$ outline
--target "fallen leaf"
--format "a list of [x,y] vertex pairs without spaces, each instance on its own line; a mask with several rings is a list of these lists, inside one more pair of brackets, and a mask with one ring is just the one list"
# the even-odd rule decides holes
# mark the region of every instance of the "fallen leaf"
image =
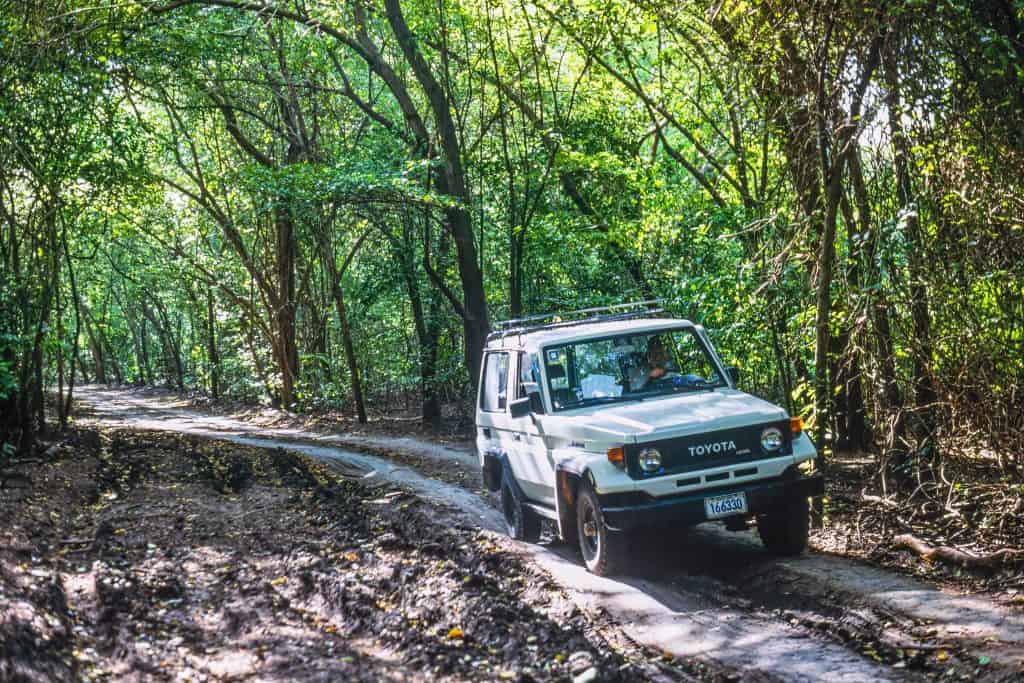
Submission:
[[448,633],[447,636],[448,639],[461,639],[464,637],[464,633],[460,627],[456,626],[451,628]]
[[272,586],[279,586],[287,583],[288,580],[286,576],[282,576],[275,579],[270,582]]
[[949,657],[948,653],[944,650],[938,650],[936,654],[936,659],[939,661],[946,661]]

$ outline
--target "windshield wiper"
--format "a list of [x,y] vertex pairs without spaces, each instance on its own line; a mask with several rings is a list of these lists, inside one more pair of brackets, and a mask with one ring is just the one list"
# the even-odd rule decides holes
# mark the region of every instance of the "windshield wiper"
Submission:
[[656,387],[643,393],[645,397],[662,396],[678,393],[685,393],[697,391],[710,391],[723,385],[702,380],[683,384]]
[[566,409],[576,407],[601,403],[612,403],[628,401],[642,401],[645,397],[631,396],[603,396],[599,397],[589,397],[572,402],[574,403],[563,404],[562,409]]
[[673,386],[672,389],[673,393],[691,391],[712,390],[720,386],[719,384],[706,381],[705,379],[700,381],[696,381],[685,385]]

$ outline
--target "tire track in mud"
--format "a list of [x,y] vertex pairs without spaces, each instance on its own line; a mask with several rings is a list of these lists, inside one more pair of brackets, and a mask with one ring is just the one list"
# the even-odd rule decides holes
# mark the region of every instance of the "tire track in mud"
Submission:
[[[909,579],[849,561],[812,553],[789,561],[768,557],[751,534],[734,534],[702,527],[692,531],[676,531],[670,544],[662,538],[639,545],[634,575],[617,581],[588,574],[573,551],[558,545],[522,546],[584,610],[607,613],[629,639],[675,656],[720,664],[742,673],[744,679],[811,681],[919,680],[935,672],[973,673],[992,680],[1009,680],[1024,667],[1024,625],[983,600],[952,596]],[[351,449],[391,450],[420,461],[448,459],[458,467],[474,467],[473,454],[405,438],[332,436],[291,429],[266,429],[226,417],[212,416],[125,392],[87,388],[78,397],[93,408],[96,418],[140,429],[169,430],[265,448],[285,447],[330,462],[370,483],[375,479],[407,487],[424,499],[454,511],[468,523],[500,533],[504,526],[493,502],[466,488],[440,481],[394,459],[358,452]],[[968,643],[984,645],[1000,669],[975,669],[976,654],[955,643],[965,637]],[[939,667],[930,657],[937,638],[950,643]],[[904,660],[907,649],[917,654]]]

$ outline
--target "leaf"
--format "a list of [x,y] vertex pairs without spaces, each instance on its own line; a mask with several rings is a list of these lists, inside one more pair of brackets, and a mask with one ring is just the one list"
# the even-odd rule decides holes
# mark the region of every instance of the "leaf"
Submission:
[[285,576],[281,576],[269,582],[273,586],[280,586],[286,584],[289,579]]
[[460,627],[456,626],[450,629],[447,635],[447,638],[452,640],[457,639],[464,639],[464,633]]
[[949,657],[949,653],[945,650],[938,650],[936,653],[936,659],[939,661],[946,661]]

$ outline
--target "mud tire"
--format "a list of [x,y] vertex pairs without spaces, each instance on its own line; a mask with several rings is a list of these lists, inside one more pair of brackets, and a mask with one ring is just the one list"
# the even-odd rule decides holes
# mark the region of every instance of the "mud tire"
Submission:
[[501,507],[508,535],[513,539],[530,543],[535,543],[539,541],[541,533],[541,519],[536,513],[522,505],[512,490],[511,484],[506,476],[504,476],[501,487]]
[[809,535],[810,513],[808,498],[799,498],[787,502],[775,509],[757,516],[757,527],[759,535],[766,549],[773,554],[783,556],[794,556],[802,554],[807,548]]
[[623,574],[628,568],[629,538],[624,534],[606,528],[597,495],[589,485],[585,484],[580,489],[576,503],[578,544],[585,565],[589,571],[596,575],[604,577]]

